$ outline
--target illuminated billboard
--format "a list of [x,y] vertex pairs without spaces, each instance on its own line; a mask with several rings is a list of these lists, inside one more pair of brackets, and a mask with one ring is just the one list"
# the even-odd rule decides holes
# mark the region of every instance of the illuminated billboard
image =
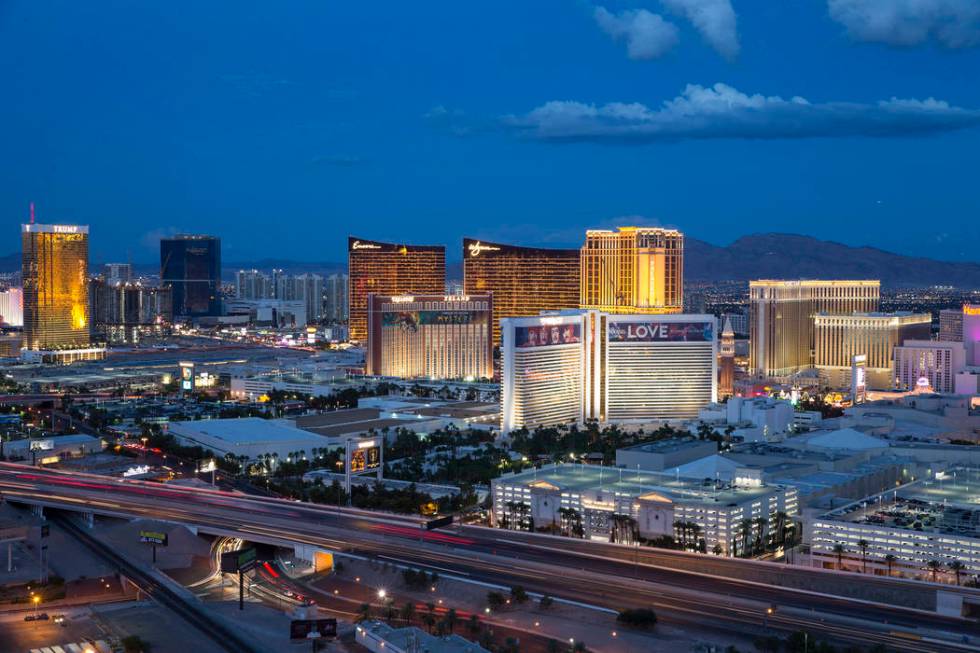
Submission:
[[579,344],[582,340],[581,323],[572,324],[549,324],[530,326],[517,326],[514,330],[515,348],[529,348],[558,345]]
[[348,463],[350,473],[354,474],[377,469],[381,466],[381,460],[380,443],[371,440],[358,443],[356,448],[351,449]]
[[705,321],[690,322],[647,320],[641,321],[609,321],[608,326],[608,341],[613,342],[714,342],[714,323]]
[[486,311],[451,311],[425,310],[423,311],[396,311],[382,313],[382,326],[387,327],[399,327],[404,330],[416,333],[421,325],[458,325],[481,324],[486,322],[488,316]]
[[851,387],[852,403],[857,404],[862,403],[866,400],[867,392],[866,372],[867,356],[862,354],[853,356],[851,362]]
[[194,386],[194,363],[190,362],[179,362],[180,372],[180,384],[181,390],[188,392],[193,390]]

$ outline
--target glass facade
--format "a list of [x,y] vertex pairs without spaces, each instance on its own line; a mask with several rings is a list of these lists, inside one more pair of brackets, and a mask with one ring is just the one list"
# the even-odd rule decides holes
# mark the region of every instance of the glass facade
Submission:
[[580,257],[579,250],[529,248],[464,238],[462,255],[464,276],[464,293],[469,294],[493,293],[493,346],[500,346],[500,318],[534,316],[544,311],[578,308],[580,287]]
[[585,244],[581,250],[581,282],[580,303],[582,308],[598,309],[610,313],[668,314],[683,311],[683,273],[684,237],[679,231],[659,228],[621,227],[617,231],[603,230],[587,230]]
[[220,279],[221,269],[221,243],[219,238],[205,235],[179,235],[173,238],[161,239],[161,286],[171,290],[172,312],[174,319],[221,315]]
[[24,303],[24,347],[30,350],[84,349],[90,345],[90,334],[88,292],[88,226],[27,224],[22,226],[22,268]]
[[360,343],[367,339],[367,315],[368,295],[445,294],[445,246],[418,246],[387,243],[349,237],[348,244],[349,339]]

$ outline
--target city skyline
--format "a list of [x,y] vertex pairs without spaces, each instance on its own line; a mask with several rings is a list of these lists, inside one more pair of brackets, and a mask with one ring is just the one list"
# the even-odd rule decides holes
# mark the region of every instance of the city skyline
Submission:
[[195,7],[182,14],[162,3],[120,10],[63,6],[55,14],[26,2],[8,3],[0,15],[0,52],[16,63],[2,82],[8,101],[0,110],[10,133],[0,189],[0,211],[25,222],[29,201],[37,202],[39,221],[89,224],[106,237],[93,245],[92,260],[152,261],[156,238],[177,232],[212,233],[225,237],[227,261],[266,257],[269,240],[250,237],[274,224],[276,248],[299,260],[343,260],[343,241],[332,234],[356,223],[367,238],[453,243],[463,235],[531,246],[574,246],[583,230],[632,223],[676,227],[692,238],[723,245],[746,233],[791,232],[940,259],[971,260],[966,244],[979,236],[970,171],[976,164],[980,91],[971,82],[978,63],[976,16],[926,13],[870,25],[837,1],[757,10],[745,3],[721,1],[718,21],[698,25],[687,18],[684,1],[592,4],[544,2],[507,12],[456,6],[392,7],[377,21],[356,7],[312,6],[274,10],[259,5],[235,15]]

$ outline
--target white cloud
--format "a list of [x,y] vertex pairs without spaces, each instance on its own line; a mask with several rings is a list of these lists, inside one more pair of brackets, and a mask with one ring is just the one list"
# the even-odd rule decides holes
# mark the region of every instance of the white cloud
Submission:
[[949,48],[961,48],[980,45],[980,0],[827,0],[830,17],[844,26],[851,37],[857,40],[901,46],[911,46],[933,39]]
[[740,49],[737,32],[736,21],[736,15],[732,6],[730,0],[660,0],[673,13],[683,16],[689,20],[713,48],[728,59],[734,59],[738,54]]
[[720,82],[711,87],[688,85],[680,95],[653,109],[641,103],[609,103],[601,106],[573,101],[551,101],[523,115],[505,117],[504,124],[530,137],[548,141],[583,141],[630,144],[693,139],[731,138],[776,139],[851,136],[903,136],[951,131],[980,125],[980,111],[958,108],[933,98],[923,100],[893,98],[873,104],[840,102],[812,103],[797,95],[788,99],[777,96],[748,95]]
[[636,60],[646,60],[659,58],[676,46],[679,40],[677,27],[666,21],[661,16],[643,9],[622,11],[617,15],[600,6],[594,10],[594,17],[600,28],[615,40],[625,40],[629,58]]

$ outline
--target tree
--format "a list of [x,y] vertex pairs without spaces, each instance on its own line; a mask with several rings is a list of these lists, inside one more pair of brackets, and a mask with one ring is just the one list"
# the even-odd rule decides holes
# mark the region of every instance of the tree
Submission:
[[522,604],[528,601],[529,598],[527,593],[523,587],[518,585],[511,587],[510,592],[511,599],[518,604]]
[[932,582],[937,582],[937,575],[938,571],[942,568],[942,563],[938,560],[933,559],[933,560],[928,561],[927,566],[931,571],[932,575]]
[[888,576],[891,577],[892,575],[892,569],[894,564],[897,560],[897,556],[891,553],[889,553],[884,556],[884,560],[886,564]]
[[838,570],[842,570],[842,558],[846,550],[842,543],[836,543],[833,548],[833,552],[837,555],[837,566]]
[[625,626],[643,629],[651,629],[657,624],[657,617],[654,610],[646,608],[639,608],[637,609],[627,609],[620,612],[617,616],[617,621]]
[[504,605],[506,601],[505,596],[498,592],[492,591],[487,593],[487,602],[488,606],[492,609],[497,609]]
[[368,603],[362,603],[359,607],[358,612],[358,616],[357,621],[363,621],[371,619],[371,614],[372,606]]
[[869,545],[868,540],[861,539],[856,543],[861,552],[862,558],[862,573],[867,573],[866,565],[867,559],[867,553]]
[[401,610],[401,617],[407,624],[411,624],[412,619],[415,613],[415,606],[414,602],[410,601],[405,603]]
[[480,628],[480,623],[478,615],[472,613],[469,618],[467,623],[470,634],[474,635],[479,632]]
[[959,586],[960,584],[960,579],[961,575],[964,570],[965,566],[961,561],[957,560],[953,560],[947,564],[950,570],[954,572],[956,585]]
[[542,609],[547,609],[552,606],[554,601],[553,598],[548,595],[543,595],[539,601],[539,607]]
[[445,622],[447,625],[451,634],[454,632],[454,627],[458,621],[458,616],[456,610],[453,608],[449,608],[446,614],[445,618]]
[[430,613],[426,613],[422,616],[422,620],[426,627],[428,632],[431,634],[434,626],[436,622],[436,618],[434,614]]

